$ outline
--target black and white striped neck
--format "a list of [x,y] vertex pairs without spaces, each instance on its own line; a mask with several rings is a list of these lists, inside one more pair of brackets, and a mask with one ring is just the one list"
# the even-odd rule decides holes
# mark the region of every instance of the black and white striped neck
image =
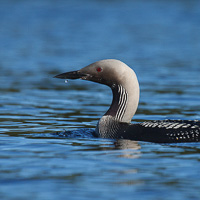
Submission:
[[112,103],[109,109],[105,114],[104,116],[108,116],[107,115],[111,116],[115,118],[115,120],[123,122],[124,116],[125,118],[129,97],[127,90],[121,85],[115,85],[115,83],[112,87],[113,97]]

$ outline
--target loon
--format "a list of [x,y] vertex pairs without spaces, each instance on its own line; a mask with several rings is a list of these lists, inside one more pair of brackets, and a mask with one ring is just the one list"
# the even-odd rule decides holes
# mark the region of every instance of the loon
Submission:
[[95,136],[103,138],[122,139],[126,139],[138,141],[144,141],[158,143],[175,143],[198,142],[200,141],[200,120],[159,120],[149,121],[138,123],[131,123],[131,120],[135,113],[137,109],[139,101],[139,92],[140,94],[139,84],[135,72],[129,67],[124,63],[118,60],[114,59],[107,59],[95,62],[79,70],[75,71],[68,72],[57,75],[55,78],[68,79],[78,79],[87,80],[106,85],[110,87],[112,91],[113,95],[113,99],[110,107],[108,110],[98,122],[95,132]]

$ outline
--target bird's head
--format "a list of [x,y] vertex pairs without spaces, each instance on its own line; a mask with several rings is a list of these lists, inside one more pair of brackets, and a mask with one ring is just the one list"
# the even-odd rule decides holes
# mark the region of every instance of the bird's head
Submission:
[[57,75],[55,78],[68,79],[78,79],[87,80],[107,85],[111,87],[112,87],[113,84],[123,84],[123,82],[125,82],[130,70],[131,74],[133,72],[131,68],[130,68],[124,63],[118,60],[112,59],[107,59],[105,60],[98,61],[87,66],[79,70],[75,71],[68,72]]

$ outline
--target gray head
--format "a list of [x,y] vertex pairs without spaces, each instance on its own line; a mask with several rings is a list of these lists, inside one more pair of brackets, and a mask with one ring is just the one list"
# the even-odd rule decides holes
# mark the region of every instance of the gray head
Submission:
[[113,100],[112,104],[110,108],[106,114],[108,115],[115,116],[117,113],[117,109],[120,109],[118,105],[121,99],[125,98],[123,92],[127,94],[126,101],[126,105],[127,106],[123,105],[124,112],[123,117],[121,115],[120,121],[126,122],[130,122],[137,108],[139,99],[139,86],[136,75],[133,70],[124,63],[118,60],[112,59],[108,59],[104,60],[98,61],[87,66],[79,70],[75,71],[68,72],[55,76],[55,78],[68,79],[78,79],[87,80],[107,85],[112,88],[113,94]]
[[127,80],[128,77],[129,79],[129,75],[132,75],[137,79],[132,69],[130,68],[124,63],[118,60],[112,59],[107,59],[105,60],[101,60],[91,64],[79,70],[75,71],[68,72],[57,75],[55,78],[68,79],[78,79],[87,80],[107,85],[111,87],[114,84],[120,84],[124,85]]

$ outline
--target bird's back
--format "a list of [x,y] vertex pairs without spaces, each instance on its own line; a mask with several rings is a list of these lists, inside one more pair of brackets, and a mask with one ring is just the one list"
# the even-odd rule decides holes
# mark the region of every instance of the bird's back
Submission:
[[152,142],[167,143],[174,143],[195,142],[199,142],[200,140],[200,121],[198,120],[190,121],[192,120],[157,120],[153,121],[147,121],[142,123],[132,124],[128,126],[127,127],[123,135],[123,139],[128,139],[135,140]]

